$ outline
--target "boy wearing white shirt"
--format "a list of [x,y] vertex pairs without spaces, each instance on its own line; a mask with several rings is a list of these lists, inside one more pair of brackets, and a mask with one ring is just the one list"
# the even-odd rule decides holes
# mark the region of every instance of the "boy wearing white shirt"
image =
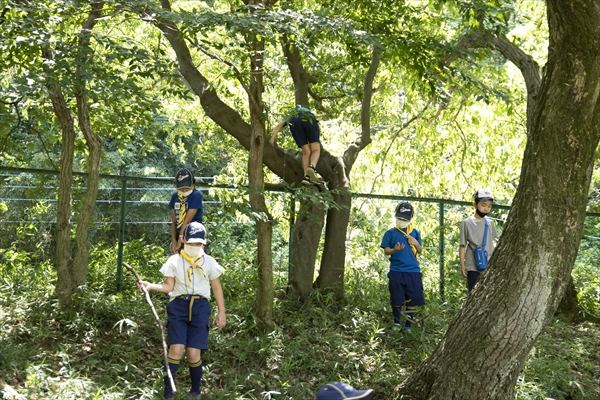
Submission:
[[[200,386],[202,374],[202,350],[208,349],[208,335],[211,311],[210,299],[212,290],[218,309],[216,319],[217,328],[223,328],[226,324],[226,318],[223,291],[219,278],[224,270],[214,258],[204,253],[204,246],[206,242],[206,230],[200,222],[191,222],[183,232],[184,247],[180,252],[169,257],[160,270],[164,277],[164,282],[157,284],[142,281],[138,284],[144,286],[149,291],[155,291],[169,294],[171,300],[167,306],[168,320],[167,324],[169,348],[168,355],[169,367],[174,380],[185,349],[190,372],[191,382],[190,399],[200,399]],[[164,399],[173,399],[174,395],[167,374],[165,376]]]

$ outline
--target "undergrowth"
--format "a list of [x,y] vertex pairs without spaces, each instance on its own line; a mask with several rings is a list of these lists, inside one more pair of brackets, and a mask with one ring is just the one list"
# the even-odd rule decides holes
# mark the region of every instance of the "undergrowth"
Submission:
[[[410,333],[392,330],[384,269],[352,270],[348,272],[346,303],[339,307],[331,298],[316,293],[304,304],[287,301],[282,294],[286,279],[284,273],[276,273],[276,285],[279,289],[274,306],[275,328],[265,332],[257,329],[252,317],[253,289],[256,278],[253,267],[229,266],[223,278],[228,314],[228,326],[222,331],[211,329],[210,348],[204,357],[203,400],[276,399],[311,400],[321,384],[340,379],[357,387],[374,388],[377,399],[394,399],[400,384],[432,351],[458,308],[464,295],[460,277],[451,274],[447,283],[447,303],[441,304],[432,285],[425,279],[428,301],[422,313],[423,323]],[[95,251],[93,257],[90,286],[78,292],[73,310],[67,313],[60,311],[52,294],[54,278],[51,268],[39,268],[37,278],[15,284],[5,280],[0,289],[0,386],[9,385],[25,399],[159,399],[162,391],[162,357],[159,331],[142,296],[134,289],[132,278],[126,275],[122,292],[112,290],[114,260],[109,249]],[[572,325],[557,321],[549,325],[536,343],[517,386],[517,399],[600,399],[600,326],[589,323]],[[141,272],[152,279],[158,280],[156,256],[162,250],[132,246],[131,251],[137,254]],[[190,384],[185,363],[178,377],[178,399],[184,399]],[[152,294],[158,312],[164,317],[165,295]]]

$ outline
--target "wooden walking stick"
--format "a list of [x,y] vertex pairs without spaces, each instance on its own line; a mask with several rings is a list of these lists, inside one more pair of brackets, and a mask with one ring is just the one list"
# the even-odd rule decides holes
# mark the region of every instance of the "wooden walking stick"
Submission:
[[[140,285],[141,289],[145,296],[146,301],[149,305],[155,319],[156,323],[160,329],[163,351],[164,363],[166,371],[173,393],[176,393],[176,388],[173,377],[170,370],[168,360],[168,350],[165,337],[164,329],[156,310],[150,297],[148,290],[142,285]],[[137,283],[140,283],[142,279],[135,269],[125,262],[122,264],[135,276]]]

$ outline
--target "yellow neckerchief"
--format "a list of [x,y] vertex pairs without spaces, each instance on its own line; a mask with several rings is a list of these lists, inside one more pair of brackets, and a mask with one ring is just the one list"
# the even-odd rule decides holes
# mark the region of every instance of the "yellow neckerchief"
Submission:
[[[399,231],[408,239],[408,238],[410,234],[413,230],[414,229],[411,224],[409,224],[406,229],[406,232],[401,229],[400,230],[397,226],[396,229]],[[409,241],[409,244],[414,255],[416,256],[417,254],[417,250],[416,246],[412,245],[411,246]]]
[[186,213],[186,204],[185,199],[186,201],[187,196],[182,196],[178,191],[177,194],[180,205],[177,223],[178,228],[182,226],[185,219]]
[[204,256],[199,257],[195,259],[190,255],[183,250],[181,250],[180,253],[184,260],[188,262],[190,265],[186,271],[185,275],[186,277],[186,288],[192,285],[192,281],[193,271],[195,269],[199,270],[203,275],[206,279],[207,276],[201,265],[198,265],[198,263]]

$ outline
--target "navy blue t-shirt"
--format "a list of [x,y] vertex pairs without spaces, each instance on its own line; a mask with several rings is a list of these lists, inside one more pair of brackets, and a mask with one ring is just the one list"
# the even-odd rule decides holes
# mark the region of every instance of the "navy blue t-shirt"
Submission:
[[[191,209],[197,209],[196,213],[193,218],[191,222],[195,222],[194,221],[203,223],[203,214],[202,195],[200,191],[196,189],[193,189],[192,193],[186,197],[184,204],[186,212]],[[180,206],[181,206],[177,192],[174,192],[169,203],[169,208],[174,210],[176,217],[179,215]],[[178,222],[177,228],[181,227]]]
[[[405,246],[402,250],[395,253],[390,256],[390,270],[400,272],[421,272],[419,263],[408,242],[408,240],[402,232],[398,228],[394,227],[385,232],[380,245],[381,248],[391,248],[393,249],[396,243],[404,244]],[[420,233],[417,229],[413,229],[410,233],[421,245],[422,243]]]

